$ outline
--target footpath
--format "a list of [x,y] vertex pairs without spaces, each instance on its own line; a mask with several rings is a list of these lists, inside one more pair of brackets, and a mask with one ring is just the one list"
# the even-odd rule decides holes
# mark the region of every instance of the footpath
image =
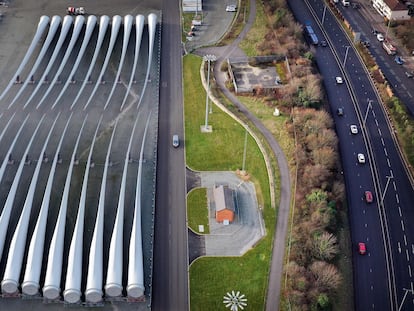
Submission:
[[[290,173],[287,160],[280,146],[272,134],[261,122],[258,118],[254,115],[240,102],[236,96],[225,87],[226,75],[220,70],[222,63],[231,57],[245,56],[238,46],[244,38],[254,23],[256,12],[256,0],[250,0],[249,16],[244,28],[240,34],[230,45],[221,47],[208,47],[202,48],[203,44],[203,39],[201,35],[197,42],[196,46],[195,43],[190,44],[193,53],[202,56],[209,54],[214,54],[217,58],[213,69],[215,78],[218,86],[224,95],[238,108],[239,112],[243,113],[261,133],[266,140],[278,162],[280,178],[280,202],[276,203],[277,221],[272,252],[268,289],[266,301],[266,311],[277,311],[279,307],[285,248],[289,217],[289,212],[291,197],[291,188]],[[214,33],[209,33],[208,29],[203,32],[207,39],[205,44],[211,44]],[[214,16],[215,12],[207,12],[204,22],[208,25],[210,23],[208,17]],[[216,36],[215,42],[220,40],[221,36]],[[219,4],[222,3],[218,0],[212,0]]]

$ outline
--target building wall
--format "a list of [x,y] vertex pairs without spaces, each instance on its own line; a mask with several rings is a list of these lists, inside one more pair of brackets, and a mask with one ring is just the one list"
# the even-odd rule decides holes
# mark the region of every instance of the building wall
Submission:
[[383,1],[385,0],[372,0],[372,4],[379,14],[383,16],[389,20],[400,20],[409,19],[410,17],[408,14],[408,8],[405,10],[397,10],[391,11],[390,7]]
[[183,12],[201,12],[202,10],[202,0],[184,0],[182,1],[183,7]]

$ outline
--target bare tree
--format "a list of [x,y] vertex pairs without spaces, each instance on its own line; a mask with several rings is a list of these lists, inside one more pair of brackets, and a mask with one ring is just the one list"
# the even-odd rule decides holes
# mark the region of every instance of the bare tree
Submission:
[[314,256],[318,259],[327,260],[331,260],[338,254],[339,248],[338,250],[337,240],[336,236],[332,234],[327,232],[324,232],[320,235],[318,235],[314,237],[314,241],[313,245],[314,247],[313,252]]
[[324,291],[333,292],[337,289],[340,284],[342,280],[341,276],[337,268],[333,265],[323,261],[315,261],[310,267],[310,272],[312,273],[312,277],[315,284],[319,289],[322,293]]

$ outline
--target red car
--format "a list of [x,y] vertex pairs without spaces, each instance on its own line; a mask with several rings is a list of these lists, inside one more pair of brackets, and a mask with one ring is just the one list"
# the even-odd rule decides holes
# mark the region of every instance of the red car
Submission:
[[358,244],[358,250],[360,255],[365,255],[366,253],[366,247],[365,243],[361,242],[359,243]]
[[373,201],[373,196],[371,191],[365,191],[364,196],[366,202],[368,203],[372,203]]

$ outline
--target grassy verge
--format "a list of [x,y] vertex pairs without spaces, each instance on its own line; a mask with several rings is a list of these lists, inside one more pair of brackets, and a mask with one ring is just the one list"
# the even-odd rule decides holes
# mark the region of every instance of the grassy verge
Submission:
[[198,188],[200,189],[195,189],[190,192],[187,197],[188,213],[188,225],[194,232],[199,233],[199,225],[204,225],[204,234],[210,234],[209,227],[208,209],[206,208],[207,204],[207,194],[205,188]]
[[[190,286],[191,310],[217,310],[224,307],[222,300],[224,295],[230,290],[238,290],[245,294],[248,300],[249,309],[256,310],[263,309],[267,285],[270,260],[271,245],[275,226],[275,210],[270,208],[269,182],[263,156],[254,141],[249,134],[247,143],[246,164],[245,168],[252,177],[255,185],[265,222],[267,234],[255,247],[242,257],[211,258],[207,257],[195,261],[190,268]],[[201,58],[191,55],[184,57],[184,93],[186,144],[187,165],[196,170],[227,170],[234,171],[242,166],[242,162],[244,146],[245,130],[242,126],[216,107],[213,107],[213,113],[209,115],[209,124],[214,128],[211,134],[201,133],[200,127],[205,121],[205,92],[202,86],[199,74]],[[193,209],[190,205],[187,209]]]

